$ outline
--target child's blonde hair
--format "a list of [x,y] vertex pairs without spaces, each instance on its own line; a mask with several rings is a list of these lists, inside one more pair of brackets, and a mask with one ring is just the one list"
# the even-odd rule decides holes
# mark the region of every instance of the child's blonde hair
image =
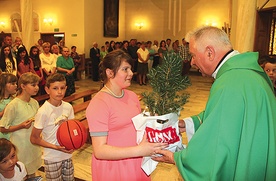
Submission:
[[22,74],[19,79],[18,82],[18,94],[21,94],[22,93],[22,89],[21,87],[22,83],[24,85],[28,84],[39,83],[40,79],[41,78],[37,75],[33,73],[29,72]]
[[1,101],[5,98],[4,95],[5,97],[6,84],[9,83],[17,83],[18,79],[17,78],[14,74],[8,73],[4,73],[0,74],[0,101]]

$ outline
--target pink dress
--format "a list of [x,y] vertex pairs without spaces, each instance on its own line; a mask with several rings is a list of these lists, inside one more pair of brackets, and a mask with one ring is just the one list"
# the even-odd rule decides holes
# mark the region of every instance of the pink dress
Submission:
[[[128,90],[123,90],[126,92],[122,98],[116,98],[112,96],[105,92],[100,91],[96,95],[91,101],[86,111],[86,116],[88,120],[90,135],[93,136],[102,136],[107,135],[107,144],[110,145],[120,147],[126,147],[133,146],[137,145],[136,140],[136,131],[133,124],[131,119],[135,116],[141,112],[140,103],[136,94]],[[101,181],[112,180],[117,181],[130,181],[128,180],[137,181],[144,181],[151,179],[145,174],[141,168],[142,157],[136,158],[132,158],[121,160],[99,160],[92,155],[92,180]]]

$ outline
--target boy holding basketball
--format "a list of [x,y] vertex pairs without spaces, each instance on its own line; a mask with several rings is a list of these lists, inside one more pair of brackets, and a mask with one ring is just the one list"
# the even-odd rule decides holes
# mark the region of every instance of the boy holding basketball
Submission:
[[66,91],[66,81],[65,77],[61,74],[56,73],[48,77],[46,81],[45,90],[50,97],[39,109],[35,117],[35,121],[30,140],[34,144],[42,146],[44,148],[43,152],[42,159],[44,159],[45,175],[47,180],[55,179],[60,180],[67,180],[69,181],[74,180],[74,169],[72,161],[72,154],[73,150],[66,150],[65,147],[59,145],[56,135],[59,125],[63,122],[74,118],[74,113],[72,105],[66,102],[62,101]]

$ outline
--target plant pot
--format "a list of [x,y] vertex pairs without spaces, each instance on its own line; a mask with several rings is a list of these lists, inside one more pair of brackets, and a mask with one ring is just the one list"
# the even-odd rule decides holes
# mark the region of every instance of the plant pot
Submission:
[[[175,113],[171,113],[159,116],[147,116],[147,114],[143,113],[142,113],[132,118],[132,120],[137,131],[137,144],[139,144],[142,140],[145,133],[147,134],[147,138],[149,142],[160,142],[165,143],[163,142],[169,143],[169,147],[165,148],[173,152],[178,151],[184,149],[184,147],[182,143],[182,137],[179,133],[178,122],[178,115]],[[158,163],[158,162],[152,160],[151,157],[144,157],[142,163],[142,168],[148,176],[149,175],[150,175],[155,169]]]

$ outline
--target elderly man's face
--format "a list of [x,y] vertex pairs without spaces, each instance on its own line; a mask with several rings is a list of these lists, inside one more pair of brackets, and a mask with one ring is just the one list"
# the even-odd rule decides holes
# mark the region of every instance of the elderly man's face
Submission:
[[69,53],[69,49],[67,48],[63,48],[62,54],[64,57],[68,57],[70,52]]
[[11,46],[12,44],[12,38],[8,36],[4,38],[6,39],[4,40],[5,44]]
[[[194,39],[192,39],[190,40],[189,49],[192,56],[191,65],[194,66],[199,69],[202,74],[202,76],[211,76],[214,71],[213,68],[213,64],[214,62],[209,60],[208,52],[206,48],[205,48],[200,51],[199,50],[200,47],[196,47]],[[198,43],[197,46],[205,46],[200,43]]]

